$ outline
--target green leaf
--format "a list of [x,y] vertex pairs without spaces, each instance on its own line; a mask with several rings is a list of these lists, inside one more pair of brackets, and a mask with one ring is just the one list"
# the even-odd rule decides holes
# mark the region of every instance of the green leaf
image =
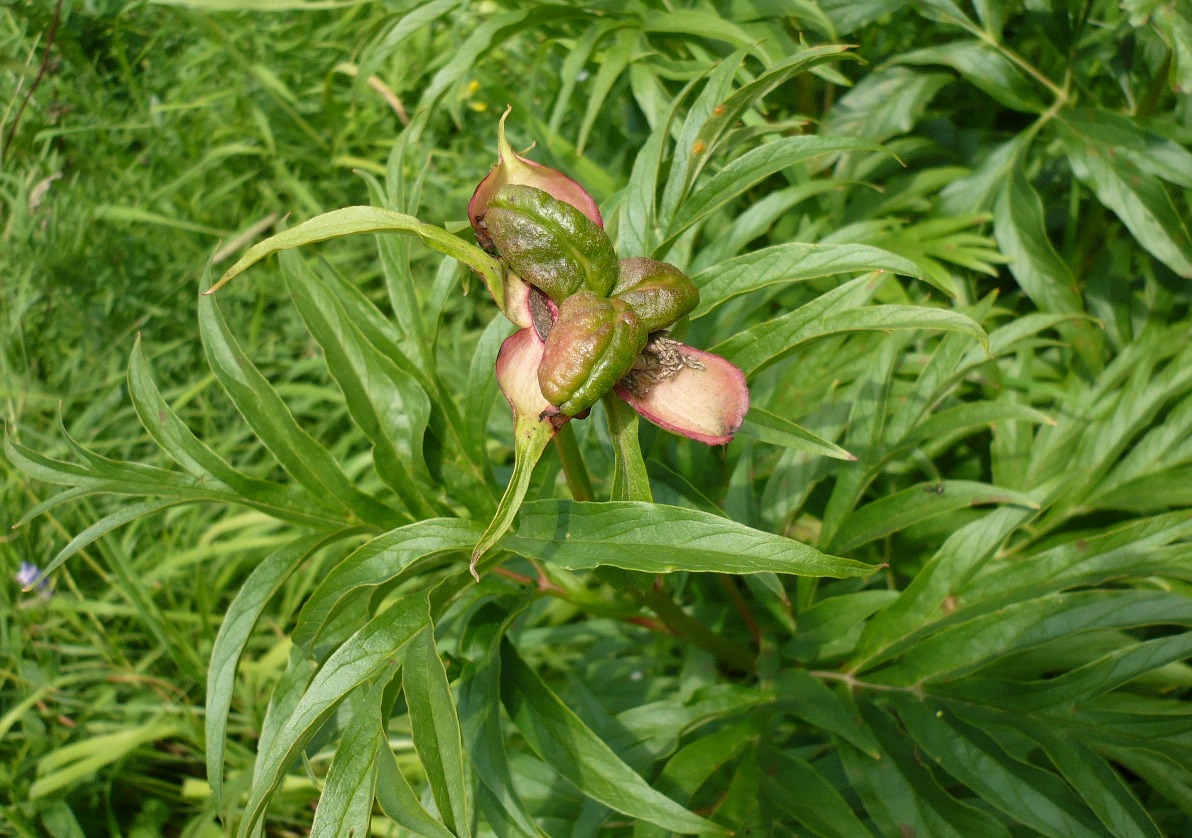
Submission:
[[892,699],[911,735],[929,758],[940,764],[943,769],[967,785],[983,799],[1010,818],[1050,838],[1091,838],[1102,835],[1099,822],[1074,794],[1069,786],[1053,773],[1013,758],[989,735],[965,724],[946,711],[935,712],[925,703],[913,696],[899,694]]
[[29,800],[34,801],[84,782],[102,768],[126,757],[136,749],[155,741],[173,738],[182,733],[177,723],[160,718],[144,721],[136,726],[115,732],[84,738],[45,753],[37,762],[36,779],[29,785],[26,793]]
[[945,603],[988,561],[1011,533],[1035,515],[1034,510],[1003,507],[955,531],[921,570],[894,603],[877,614],[865,627],[851,665],[855,671],[860,669],[863,662],[872,659],[881,651],[925,624],[943,616]]
[[691,184],[719,149],[727,133],[737,125],[747,111],[771,92],[786,84],[797,75],[830,61],[834,61],[844,57],[848,47],[844,45],[829,44],[805,49],[774,65],[727,97],[703,124],[696,141],[704,146],[704,152],[695,159],[687,177],[687,184]]
[[321,500],[296,487],[290,487],[248,476],[230,465],[205,443],[199,440],[164,399],[153,378],[138,337],[130,357],[127,381],[132,403],[143,425],[162,450],[198,479],[212,477],[241,496],[240,502],[278,518],[315,526],[335,525],[339,523],[336,511]]
[[909,4],[909,0],[866,0],[862,3],[855,0],[820,0],[819,4],[827,15],[841,36],[847,35],[876,20],[899,10]]
[[[679,750],[668,762],[660,774],[655,785],[670,797],[684,803],[689,803],[701,786],[716,772],[735,759],[747,748],[754,744],[759,732],[758,721],[749,720],[699,737]],[[634,825],[633,838],[667,838],[671,832],[658,826],[640,820]]]
[[272,552],[253,569],[228,607],[213,645],[208,670],[205,712],[206,766],[215,809],[223,810],[223,763],[226,750],[228,714],[233,698],[236,672],[240,659],[267,604],[297,567],[328,542],[346,536],[346,531],[329,536],[319,534],[302,536]]
[[1057,423],[1048,414],[1030,407],[1006,401],[988,402],[967,402],[943,409],[918,424],[898,443],[899,447],[930,444],[968,434],[981,429],[994,428],[1005,423],[1024,422],[1053,426]]
[[832,107],[824,121],[823,132],[830,135],[844,135],[860,137],[875,142],[881,142],[910,131],[922,116],[927,106],[941,88],[953,79],[949,74],[916,72],[902,66],[890,66],[867,75]]
[[433,516],[436,512],[426,497],[429,480],[422,454],[423,437],[430,414],[430,399],[416,381],[401,370],[367,341],[354,326],[350,317],[326,286],[293,254],[284,254],[282,258],[283,276],[305,324],[322,349],[328,369],[344,394],[347,407],[355,423],[372,443],[374,463],[378,473],[416,518]]
[[410,596],[400,601],[372,619],[336,650],[316,673],[300,699],[281,723],[275,738],[259,754],[253,785],[237,835],[242,838],[252,835],[274,791],[280,786],[286,771],[303,748],[351,691],[375,676],[391,673],[402,650],[429,621],[427,602],[424,597]]
[[[1061,704],[1071,710],[1099,696],[1163,666],[1189,658],[1192,654],[1192,631],[1148,640],[1108,654],[1091,663],[1040,684],[1039,696],[1024,696],[1028,706],[1036,708],[1048,707]],[[1187,625],[1190,621],[1186,614],[1178,614],[1172,619]]]
[[873,759],[880,759],[880,746],[869,729],[853,707],[816,678],[803,669],[793,668],[781,674],[777,681],[777,697],[780,704],[791,713],[812,725],[849,743]]
[[738,47],[757,47],[757,40],[721,15],[696,9],[684,9],[679,10],[649,11],[642,16],[642,27],[647,33],[677,34],[723,42]]
[[69,559],[88,546],[114,530],[140,518],[186,502],[171,498],[162,500],[148,500],[125,506],[95,522],[73,537],[40,572],[46,577],[55,571]]
[[995,47],[983,41],[974,40],[953,42],[906,53],[898,57],[897,61],[902,64],[941,65],[952,67],[970,83],[1009,109],[1027,113],[1042,113],[1048,107],[1038,96],[1032,83],[1013,62]]
[[817,318],[809,317],[808,305],[792,313],[761,324],[736,335],[713,348],[713,353],[722,355],[745,371],[748,377],[761,369],[784,358],[805,342],[831,335],[854,331],[940,330],[967,334],[988,348],[988,338],[981,326],[968,316],[947,309],[908,305],[879,305],[827,313]]
[[1140,170],[1128,161],[1117,157],[1112,149],[1081,133],[1067,130],[1064,134],[1065,146],[1074,174],[1092,188],[1100,202],[1115,213],[1144,248],[1182,277],[1192,278],[1192,239],[1186,221],[1167,190],[1159,179]]
[[500,695],[501,663],[500,645],[509,623],[518,617],[531,601],[527,599],[507,613],[493,606],[479,612],[469,625],[461,647],[473,657],[461,677],[459,709],[465,744],[472,768],[479,781],[477,800],[479,808],[494,829],[498,820],[514,832],[533,838],[545,838],[545,834],[534,822],[514,785],[506,752],[501,723]]
[[515,447],[515,465],[506,489],[489,524],[477,542],[471,554],[470,567],[475,575],[477,564],[484,553],[498,542],[511,526],[529,489],[535,466],[556,432],[550,421],[519,413],[515,417],[514,439]]
[[801,759],[786,753],[775,754],[773,776],[767,778],[764,788],[768,793],[767,797],[778,809],[817,835],[827,838],[853,838],[870,832],[853,812],[849,805],[840,794],[812,765]]
[[681,571],[739,573],[769,572],[813,576],[849,577],[868,575],[877,567],[824,554],[797,541],[757,530],[715,515],[684,508],[637,502],[577,503],[566,501],[538,501],[524,506],[518,528],[502,541],[502,546],[519,554],[557,564],[569,570],[586,570],[604,565],[654,573]]
[[427,775],[427,779],[438,808],[448,829],[462,838],[470,835],[470,786],[465,769],[461,728],[452,699],[446,672],[436,650],[433,627],[428,624],[410,644],[403,660],[403,686],[409,712],[413,741]]
[[1037,510],[1040,506],[1027,495],[1016,491],[974,481],[946,480],[918,484],[874,501],[852,512],[844,521],[831,547],[842,552],[850,552],[861,546],[942,514],[973,506],[991,504],[1013,504]]
[[454,834],[426,810],[409,781],[401,771],[395,756],[386,743],[379,751],[378,757],[376,793],[377,804],[383,813],[394,822],[417,835],[429,838],[457,838]]
[[[1015,651],[1037,647],[1082,631],[1169,623],[1186,625],[1192,623],[1192,603],[1181,597],[1151,591],[1089,591],[1035,598],[1008,604],[917,641],[898,662],[875,673],[874,678],[883,683],[906,685],[937,679],[954,679]],[[1056,685],[1056,695],[1063,693],[1065,679],[1091,678],[1093,670],[1084,667],[1085,675],[1077,677],[1074,671],[1047,682]],[[1103,671],[1113,670],[1113,677],[1126,677],[1128,662],[1118,669],[1105,662]],[[1114,654],[1125,655],[1138,647],[1132,647]],[[956,616],[961,619],[968,611],[960,610]]]
[[[556,21],[589,17],[587,10],[559,4],[530,7],[488,18],[473,30],[463,43],[452,47],[450,60],[440,68],[423,90],[417,110],[434,112],[450,88],[463,83],[474,72],[480,57],[501,46],[523,30],[543,28]],[[458,111],[464,97],[460,95],[456,101],[448,100],[447,106],[455,111],[456,123],[460,122]]]
[[882,151],[881,147],[865,141],[844,137],[823,137],[812,134],[778,139],[747,152],[731,162],[709,179],[680,206],[669,226],[666,241],[672,241],[689,228],[769,176],[790,167],[822,155],[846,151]]
[[751,47],[745,46],[723,59],[709,75],[699,96],[688,109],[682,126],[675,138],[675,146],[668,175],[659,206],[659,216],[664,225],[673,217],[676,210],[688,193],[694,168],[701,166],[708,152],[706,145],[696,146],[702,129],[728,94],[734,79]]
[[795,208],[816,197],[838,191],[842,187],[838,180],[826,178],[818,178],[809,181],[773,191],[758,199],[746,207],[729,222],[727,226],[693,255],[690,267],[693,275],[704,272],[714,275],[718,266],[745,250],[753,241],[769,232],[784,218],[789,216]]
[[1007,724],[1019,729],[1041,744],[1048,757],[1111,833],[1122,838],[1162,838],[1161,833],[1146,810],[1134,795],[1130,788],[1108,763],[1078,739],[1046,724],[1037,723],[1017,713],[1011,714],[981,710],[981,716],[985,716],[994,724]]
[[1174,57],[1174,66],[1171,73],[1172,79],[1171,88],[1178,93],[1187,93],[1192,90],[1192,13],[1186,8],[1173,4],[1159,7],[1155,12],[1156,21],[1167,36],[1167,40]]
[[846,745],[839,750],[842,762],[851,785],[876,823],[888,833],[938,836],[942,838],[1009,838],[1010,831],[990,815],[954,798],[939,785],[948,778],[936,778],[928,768],[920,750],[898,727],[892,717],[866,701],[858,707],[866,723],[880,741],[882,749],[881,758],[875,760]]
[[[466,443],[477,461],[483,461],[488,435],[488,422],[499,391],[498,381],[494,373],[496,361],[503,341],[513,333],[515,327],[501,315],[495,315],[479,338],[468,371],[467,386],[464,402],[466,422]],[[502,397],[499,404],[507,405]]]
[[[300,649],[290,645],[285,667],[274,685],[269,697],[257,744],[257,755],[270,750],[312,679],[318,667],[317,663],[304,655]],[[253,783],[259,781],[265,767],[263,761],[258,758],[255,762],[251,778]]]
[[620,196],[617,206],[617,244],[619,253],[626,256],[652,254],[663,234],[657,210],[659,176],[665,151],[669,145],[672,123],[681,105],[695,85],[693,80],[671,100],[664,118],[660,120],[636,155],[628,182]]
[[679,833],[728,835],[726,830],[692,813],[652,788],[587,727],[521,658],[509,641],[502,643],[501,696],[507,710],[533,750],[556,771],[586,795],[620,813],[649,822]]
[[967,176],[956,179],[940,191],[940,212],[950,216],[964,216],[985,211],[991,208],[1016,162],[1029,145],[1033,135],[1023,131],[1009,141],[997,147]]
[[610,745],[629,765],[645,767],[677,751],[680,743],[688,734],[715,720],[747,717],[751,724],[759,719],[750,711],[771,707],[774,699],[771,689],[728,684],[704,686],[691,696],[679,694],[631,707],[607,719],[607,737]]
[[1143,171],[1179,186],[1192,189],[1192,153],[1178,143],[1161,135],[1145,129],[1134,119],[1124,114],[1102,109],[1081,108],[1062,111],[1059,118],[1064,125],[1105,149],[1112,149],[1112,157],[1124,159]]
[[368,836],[378,773],[379,751],[387,745],[387,738],[380,722],[380,710],[387,681],[381,680],[372,686],[353,709],[353,716],[344,729],[324,781],[310,832],[311,838],[350,838]]
[[994,205],[994,229],[1000,249],[1009,259],[1009,268],[1024,291],[1042,311],[1054,313],[1083,313],[1083,306],[1075,277],[1068,265],[1055,250],[1046,233],[1042,202],[1038,194],[1027,180],[1020,166],[1016,164],[1006,180]]
[[756,357],[756,363],[763,364],[766,358],[780,356],[786,345],[787,335],[797,335],[812,328],[815,323],[827,315],[861,306],[870,300],[887,278],[881,274],[870,274],[846,282],[802,305],[798,309],[752,327],[717,344],[710,351],[732,360],[740,367],[740,361],[729,356],[740,354],[750,358]]
[[856,457],[839,446],[786,419],[752,405],[746,417],[746,421],[738,431],[740,435],[776,445],[817,455],[848,461],[856,461]]
[[429,838],[455,838],[455,834],[428,812],[397,764],[397,759],[387,744],[380,748],[377,770],[377,804],[386,817],[415,834]]
[[814,661],[822,659],[832,659],[851,650],[856,644],[861,625],[874,614],[898,598],[899,592],[886,589],[872,589],[823,598],[801,611],[798,616],[796,636],[782,649],[784,654],[798,661]]
[[309,647],[338,604],[352,593],[363,588],[374,589],[393,580],[426,558],[456,551],[466,551],[473,545],[481,530],[479,522],[440,518],[415,522],[373,539],[350,554],[332,568],[307,599],[298,617],[291,639],[298,647]]
[[448,13],[464,5],[465,0],[430,0],[413,8],[407,13],[395,19],[377,40],[375,44],[365,48],[356,79],[356,92],[361,94],[368,78],[376,74],[384,62],[395,54],[400,47],[420,32]]
[[234,339],[213,298],[201,295],[199,303],[199,325],[206,355],[212,370],[238,410],[261,440],[288,472],[315,496],[326,498],[368,523],[387,528],[399,522],[400,518],[394,510],[359,490],[346,476],[331,454],[299,425],[277,392],[251,362]]
[[912,262],[882,249],[863,245],[835,244],[812,244],[796,242],[768,247],[728,260],[695,275],[692,280],[700,289],[701,303],[691,315],[692,320],[702,317],[736,296],[779,284],[790,283],[839,274],[882,270],[914,277],[921,277],[921,270]]
[[479,248],[440,228],[420,221],[412,216],[377,207],[355,206],[332,211],[316,217],[258,243],[248,250],[205,294],[210,295],[255,263],[277,252],[339,237],[364,233],[396,232],[413,234],[431,248],[458,260],[479,274],[497,305],[504,311],[504,275],[499,262]]
[[582,155],[592,128],[600,114],[600,110],[613,86],[632,62],[639,49],[640,32],[632,29],[622,29],[616,33],[613,43],[604,51],[599,67],[590,85],[585,92],[587,103],[576,142],[576,154]]
[[563,119],[567,114],[576,85],[596,46],[610,33],[620,28],[621,22],[617,20],[607,20],[587,26],[580,36],[573,41],[568,52],[559,69],[559,86],[547,128],[549,134],[558,135],[561,131]]
[[[977,27],[964,11],[952,0],[921,0],[916,9],[918,13],[929,19],[953,25],[973,32],[978,31]],[[975,5],[980,9],[982,0],[976,0]]]
[[1192,816],[1192,778],[1189,774],[1185,762],[1168,756],[1135,748],[1125,747],[1107,747],[1106,751],[1113,758],[1153,787],[1159,795],[1172,803],[1187,816]]
[[[1181,555],[1179,544],[1192,534],[1192,510],[1179,511],[1131,521],[1092,535],[1076,532],[1047,549],[1021,557],[1013,562],[988,565],[979,573],[963,578],[960,593],[970,596],[977,593],[981,598],[1002,597],[1007,599],[1034,597],[1043,593],[1112,578],[1121,578],[1123,573],[1140,573],[1150,576],[1152,566],[1162,566]],[[1177,552],[1173,555],[1163,549],[1171,544]]]
[[1147,513],[1160,511],[1174,507],[1192,507],[1192,466],[1183,467],[1164,469],[1123,483],[1111,489],[1099,491],[1090,501],[1090,507]]

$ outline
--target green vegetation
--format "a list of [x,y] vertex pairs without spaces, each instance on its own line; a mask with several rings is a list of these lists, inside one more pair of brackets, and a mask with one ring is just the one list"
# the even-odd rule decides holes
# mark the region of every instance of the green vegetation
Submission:
[[[0,409],[7,424],[0,492],[0,832],[24,836],[453,835],[1181,836],[1192,833],[1192,587],[1192,12],[1183,0],[742,0],[663,2],[197,0],[145,3],[20,0],[0,12]],[[516,331],[486,292],[503,283],[499,264],[473,245],[467,202],[495,161],[497,120],[508,103],[512,147],[573,177],[597,199],[616,254],[677,265],[701,291],[672,337],[730,360],[748,376],[751,410],[732,444],[714,447],[654,428],[610,394],[527,460],[493,371],[502,342]],[[234,265],[239,277],[212,296],[197,296]]]

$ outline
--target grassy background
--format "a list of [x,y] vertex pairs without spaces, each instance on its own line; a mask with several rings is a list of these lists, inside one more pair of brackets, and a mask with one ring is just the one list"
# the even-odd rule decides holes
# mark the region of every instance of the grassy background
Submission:
[[[465,38],[503,9],[482,2],[422,28],[387,52],[383,37],[414,3],[354,4],[327,10],[248,14],[105,0],[64,3],[46,73],[30,97],[56,10],[44,0],[22,0],[0,10],[0,111],[6,136],[0,173],[0,410],[14,439],[57,457],[70,452],[64,430],[108,457],[155,460],[124,392],[125,366],[138,333],[167,397],[201,438],[262,477],[280,474],[203,368],[193,314],[198,275],[216,247],[291,213],[297,219],[369,199],[360,171],[380,175],[403,119],[393,100],[411,114]],[[52,599],[0,584],[0,827],[21,835],[221,835],[206,796],[201,735],[206,661],[224,607],[255,562],[287,537],[280,524],[257,513],[188,506],[132,523],[84,550],[54,576]],[[940,75],[941,99],[916,105],[911,125],[876,125],[832,107],[845,88],[822,79],[801,82],[775,95],[774,111],[825,119],[829,129],[897,142],[906,164],[857,173],[880,184],[896,232],[925,219],[948,217],[946,185],[1031,121],[1022,114],[973,97],[962,79]],[[1054,242],[1081,281],[1087,309],[1105,323],[1075,365],[1091,376],[1151,325],[1171,324],[1182,341],[1190,296],[1186,280],[1140,251],[1119,222],[1059,165],[1043,163],[1037,176]],[[420,216],[431,223],[462,223],[469,191],[492,163],[492,125],[505,102],[516,99],[545,122],[552,115],[570,39],[549,40],[532,32],[501,39],[462,68],[437,98],[428,129],[434,140]],[[364,469],[342,402],[284,296],[230,290],[222,301],[244,344],[300,417],[357,473]],[[45,565],[69,538],[125,501],[96,499],[58,506],[15,530],[8,529],[53,490],[0,461],[0,557],[9,580],[22,560]],[[312,565],[290,582],[255,636],[233,708],[231,763],[248,766],[270,687],[286,664],[290,621],[322,570]],[[958,306],[997,290],[1004,309],[1022,314],[1036,309],[985,237],[957,242],[924,230],[876,235],[873,242],[935,263],[958,283]],[[591,128],[580,177],[602,199],[627,180],[634,150],[648,132],[648,85],[617,77]],[[1141,35],[1129,44],[1108,40],[1092,58],[1109,70],[1129,60],[1125,86],[1098,77],[1083,93],[1109,107],[1162,114],[1167,135],[1187,143],[1189,100],[1144,71],[1164,61]],[[886,58],[946,40],[905,10],[858,21],[845,35],[870,62],[841,71],[860,81]],[[291,777],[274,812],[273,834],[302,834],[329,751],[314,751],[311,771]],[[655,35],[653,66],[664,85],[693,63],[727,53],[723,43],[670,51],[679,37]],[[540,158],[564,166],[580,166],[575,146],[586,123],[582,96],[560,111],[560,130]],[[928,464],[948,477],[977,479],[984,457],[978,443]],[[839,227],[873,220],[870,205],[828,198],[820,205]],[[463,352],[480,326],[475,299],[458,299],[450,307]],[[342,244],[326,259],[347,271],[368,263],[369,242]],[[354,78],[356,66],[373,66],[388,86],[387,96]],[[909,542],[937,543],[956,520],[911,532]],[[376,298],[383,294],[377,270],[352,278]],[[814,238],[813,218],[770,233]],[[830,387],[831,369],[804,383],[810,391]],[[974,217],[966,229],[989,233],[988,217]],[[1077,518],[1072,527],[1100,528],[1103,520]],[[546,138],[539,125],[519,139]],[[1176,206],[1188,210],[1186,193],[1175,193]],[[277,279],[263,269],[258,288]],[[859,343],[854,362],[874,347]],[[1068,371],[1057,363],[1056,389]]]

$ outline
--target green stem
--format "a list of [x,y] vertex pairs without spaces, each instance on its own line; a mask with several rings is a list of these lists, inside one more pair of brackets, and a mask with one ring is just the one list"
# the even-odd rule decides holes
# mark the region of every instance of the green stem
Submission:
[[653,502],[653,497],[638,437],[638,419],[635,411],[612,393],[608,393],[602,399],[608,418],[609,431],[614,443],[614,467],[613,484],[610,501],[634,501]]
[[846,672],[821,671],[809,670],[808,674],[820,679],[840,682],[846,684],[850,690],[864,690],[908,693],[923,699],[924,692],[921,686],[917,684],[909,687],[903,687],[863,681]]
[[1069,100],[1069,91],[1054,82],[1016,52],[999,42],[988,33],[983,30],[975,30],[976,34],[986,43],[1001,53],[1009,60],[1049,90],[1061,105]]
[[757,657],[753,650],[717,634],[702,623],[685,612],[659,587],[651,587],[645,591],[631,589],[635,597],[653,611],[674,636],[710,653],[727,666],[744,673],[754,673],[756,666]]
[[592,501],[595,497],[591,481],[580,451],[571,423],[566,423],[558,432],[554,441],[562,462],[565,478],[573,499],[580,502]]

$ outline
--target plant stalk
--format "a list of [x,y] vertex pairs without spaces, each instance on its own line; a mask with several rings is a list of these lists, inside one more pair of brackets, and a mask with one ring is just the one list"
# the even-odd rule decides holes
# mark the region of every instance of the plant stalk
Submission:
[[555,445],[560,457],[569,491],[575,501],[584,502],[592,501],[595,497],[590,477],[580,451],[571,423],[566,423],[559,430],[554,440]]

